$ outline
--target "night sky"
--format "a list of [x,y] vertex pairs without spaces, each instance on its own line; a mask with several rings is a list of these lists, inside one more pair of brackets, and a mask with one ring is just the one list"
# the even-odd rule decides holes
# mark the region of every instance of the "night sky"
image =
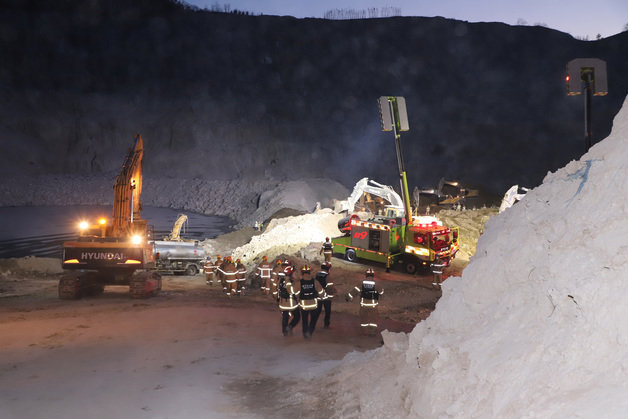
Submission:
[[371,8],[383,9],[389,7],[400,9],[402,16],[419,16],[432,17],[437,16],[473,22],[502,22],[512,25],[520,24],[531,25],[540,24],[582,38],[595,39],[598,34],[607,37],[623,31],[628,23],[628,0],[599,0],[594,2],[586,0],[574,0],[570,1],[560,0],[549,1],[545,0],[483,0],[479,1],[457,0],[434,1],[430,0],[396,0],[392,2],[372,0],[321,0],[314,2],[307,0],[184,0],[186,3],[210,9],[214,6],[227,6],[233,9],[251,12],[256,14],[287,15],[298,17],[323,17],[325,12],[334,9],[354,9],[359,10]]

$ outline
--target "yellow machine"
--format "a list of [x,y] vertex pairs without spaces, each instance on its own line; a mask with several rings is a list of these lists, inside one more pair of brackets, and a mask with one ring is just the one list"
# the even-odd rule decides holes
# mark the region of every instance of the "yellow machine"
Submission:
[[92,224],[86,221],[80,222],[80,236],[74,241],[63,243],[63,268],[72,271],[60,280],[58,292],[61,299],[77,299],[83,295],[103,293],[105,285],[129,285],[131,298],[142,298],[156,294],[161,288],[161,277],[155,270],[155,257],[151,241],[152,232],[145,220],[141,218],[141,205],[143,142],[141,136],[137,135],[131,148],[115,181],[112,220],[101,219]]
[[164,240],[171,241],[183,241],[180,235],[183,225],[188,221],[188,217],[184,214],[180,214],[174,224],[171,232],[168,237],[164,237]]

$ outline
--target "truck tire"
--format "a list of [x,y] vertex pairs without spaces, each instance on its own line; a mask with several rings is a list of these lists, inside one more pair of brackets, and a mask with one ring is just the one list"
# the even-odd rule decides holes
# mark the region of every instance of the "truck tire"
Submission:
[[417,273],[419,269],[419,264],[418,260],[417,260],[413,258],[413,259],[406,260],[404,264],[404,271],[408,274],[413,275]]
[[355,262],[357,261],[357,257],[356,253],[354,249],[347,249],[344,256],[347,261],[351,262]]
[[198,274],[199,270],[196,265],[191,264],[189,265],[188,265],[186,269],[185,274],[189,276],[194,276]]

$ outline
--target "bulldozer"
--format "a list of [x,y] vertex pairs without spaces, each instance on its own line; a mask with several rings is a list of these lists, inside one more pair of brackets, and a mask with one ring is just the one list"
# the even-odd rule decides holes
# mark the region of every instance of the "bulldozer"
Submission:
[[144,148],[142,137],[138,134],[123,163],[121,171],[116,178],[114,186],[113,211],[111,220],[102,217],[94,222],[81,221],[79,225],[79,234],[76,240],[65,242],[63,246],[62,268],[68,272],[59,280],[58,293],[60,299],[77,299],[83,296],[102,294],[106,285],[128,285],[131,298],[145,298],[157,294],[161,289],[161,276],[155,271],[155,256],[152,241],[152,229],[141,216],[142,166]]

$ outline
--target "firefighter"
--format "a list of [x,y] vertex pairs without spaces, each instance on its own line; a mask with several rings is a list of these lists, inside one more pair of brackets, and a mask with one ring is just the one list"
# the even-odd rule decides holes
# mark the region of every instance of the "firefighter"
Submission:
[[323,254],[326,263],[327,262],[331,262],[331,260],[333,252],[333,245],[331,242],[329,237],[326,237],[324,242],[320,250],[319,254]]
[[215,265],[217,265],[216,272],[216,277],[217,281],[219,281],[223,289],[223,292],[227,293],[227,284],[225,280],[226,278],[223,272],[226,265],[229,257],[227,256],[218,263],[218,259]]
[[223,288],[227,296],[230,297],[237,295],[237,278],[236,276],[238,272],[236,266],[233,262],[231,256],[226,256],[224,263],[217,269],[222,275],[223,281],[224,283]]
[[277,259],[271,273],[271,294],[274,299],[278,299],[278,286],[280,277],[280,273],[281,273],[283,269],[282,266],[282,261],[279,259]]
[[273,268],[269,262],[267,256],[263,256],[262,262],[258,265],[257,270],[257,275],[260,279],[260,285],[261,293],[268,295],[271,293],[271,285],[272,287],[271,278],[271,273],[273,270]]
[[[318,303],[316,318],[317,320],[324,308],[325,312],[324,323],[324,328],[328,330],[330,323],[332,297],[337,294],[337,290],[333,282],[330,281],[329,273],[331,268],[331,262],[325,262],[321,264],[321,270],[316,274],[315,279],[321,286],[325,292]],[[316,320],[313,325],[316,326]]]
[[294,268],[291,263],[288,259],[284,259],[283,261],[280,261],[281,265],[279,270],[277,273],[277,286],[283,280],[281,279],[287,277],[285,276],[290,276],[292,279],[293,271],[294,273]]
[[301,269],[301,277],[297,294],[301,311],[301,317],[303,335],[305,339],[310,339],[315,327],[315,323],[317,319],[318,300],[323,297],[324,291],[319,282],[318,282],[311,277],[311,270],[310,266],[306,264]]
[[282,315],[282,334],[285,336],[292,335],[292,330],[298,323],[300,319],[300,315],[299,306],[295,292],[294,282],[292,277],[293,269],[289,264],[278,277],[278,297],[279,309]]
[[346,301],[352,301],[353,297],[352,292],[357,292],[360,296],[360,323],[362,331],[363,331],[370,335],[374,335],[378,327],[377,322],[377,309],[379,297],[384,294],[384,290],[376,287],[373,268],[369,268],[365,273],[365,277],[361,285],[361,289],[356,286],[345,298]]
[[216,274],[218,266],[222,263],[220,255],[217,255],[215,263],[212,263],[211,258],[208,257],[204,265],[204,271],[207,285],[213,286],[214,280],[215,278],[217,282]]
[[242,264],[241,260],[238,258],[235,263],[236,268],[237,272],[236,276],[237,288],[237,296],[245,295],[246,283],[246,272],[247,274],[246,268],[244,264]]
[[437,254],[434,260],[431,265],[431,269],[433,274],[433,279],[432,286],[437,289],[439,289],[441,285],[442,281],[442,275],[444,268],[446,265],[440,258]]

